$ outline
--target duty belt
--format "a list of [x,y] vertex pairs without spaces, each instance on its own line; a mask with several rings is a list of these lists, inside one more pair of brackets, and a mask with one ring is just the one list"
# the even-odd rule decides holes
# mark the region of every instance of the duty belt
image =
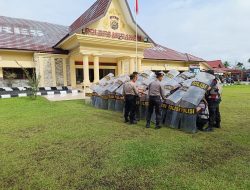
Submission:
[[149,106],[149,102],[147,101],[141,101],[141,105],[144,106]]
[[108,100],[109,98],[109,96],[107,95],[102,95],[101,98],[105,100]]
[[124,100],[124,98],[125,97],[121,96],[116,95],[115,98],[117,100]]
[[140,105],[140,100],[137,100],[136,103],[136,105]]
[[95,96],[94,93],[86,93],[85,96],[90,97]]
[[109,97],[107,98],[112,99],[116,99],[115,95],[109,95]]

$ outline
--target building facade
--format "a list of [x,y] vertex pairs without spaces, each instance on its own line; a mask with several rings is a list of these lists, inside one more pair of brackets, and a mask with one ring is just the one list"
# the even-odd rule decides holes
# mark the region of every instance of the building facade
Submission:
[[69,86],[76,87],[87,86],[103,77],[109,73],[113,73],[116,75],[128,74],[135,71],[152,70],[160,70],[167,71],[172,69],[176,69],[180,71],[186,71],[192,68],[197,68],[203,70],[210,68],[203,59],[194,56],[186,53],[181,53],[157,44],[138,26],[138,35],[136,41],[136,25],[130,9],[127,0],[98,0],[69,27],[53,24],[29,20],[19,19],[0,16],[0,86],[7,86],[7,73],[16,73],[16,77],[13,86],[27,86],[24,73],[21,66],[29,70],[35,69],[36,75],[40,77],[40,86],[48,87],[55,86]]

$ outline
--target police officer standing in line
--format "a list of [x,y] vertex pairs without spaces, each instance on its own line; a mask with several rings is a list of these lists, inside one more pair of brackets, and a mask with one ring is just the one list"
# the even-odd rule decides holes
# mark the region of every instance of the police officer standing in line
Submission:
[[137,81],[138,79],[138,77],[139,73],[137,72],[133,72],[133,76],[134,74],[136,78]]
[[[220,128],[221,118],[219,107],[221,100],[221,96],[219,88],[219,83],[218,79],[215,78],[213,81],[211,86],[208,91],[206,95],[206,99],[208,104],[209,114],[209,125],[204,131],[208,132],[213,131],[213,128]],[[213,70],[209,70],[208,73],[214,75],[214,71]]]
[[[136,121],[140,121],[140,113],[139,115],[140,109],[140,105],[139,105],[136,103],[135,114],[135,119]],[[133,76],[134,74],[136,78],[137,81],[138,79],[139,73],[137,72],[133,72]],[[138,96],[136,96],[136,102],[139,102],[140,102],[140,97]]]
[[162,72],[156,73],[157,76],[157,80],[156,80],[149,85],[149,93],[148,91],[149,99],[149,103],[148,112],[146,120],[147,120],[146,128],[150,128],[151,118],[152,115],[155,108],[156,120],[156,125],[155,129],[159,129],[161,128],[160,124],[161,118],[161,109],[162,101],[161,99],[165,100],[163,89],[160,82],[161,82],[165,74]]
[[125,115],[124,113],[125,123],[131,122],[129,123],[131,124],[137,124],[136,120],[135,120],[136,102],[136,97],[139,96],[139,93],[136,87],[136,85],[135,83],[137,79],[136,75],[132,74],[131,76],[130,74],[130,82],[125,83],[123,89],[123,94],[125,98]]

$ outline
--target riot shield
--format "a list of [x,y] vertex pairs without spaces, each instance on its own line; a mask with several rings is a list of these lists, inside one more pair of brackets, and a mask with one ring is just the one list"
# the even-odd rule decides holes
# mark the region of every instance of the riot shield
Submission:
[[138,79],[136,83],[136,84],[140,86],[140,85],[144,85],[148,86],[154,79],[155,81],[156,76],[154,72],[150,71],[146,71],[142,72],[142,73],[138,75]]
[[192,73],[187,71],[182,73],[181,74],[174,78],[178,83],[182,83],[182,82],[195,77],[195,73]]
[[93,108],[95,105],[97,94],[94,92],[93,92],[91,97],[91,101]]
[[140,102],[140,118],[141,120],[146,119],[148,111],[148,106],[149,104],[148,99],[144,99],[146,100]]
[[124,97],[120,95],[117,94],[115,97],[116,98],[115,103],[115,111],[123,113],[124,111]]
[[161,84],[163,87],[164,93],[163,91],[164,95],[163,93],[164,97],[165,97],[169,96],[171,93],[181,86],[178,82],[173,79],[171,80],[167,80],[169,81],[162,82],[162,84]]
[[164,77],[162,81],[163,84],[173,79],[180,74],[180,72],[176,70],[170,70]]
[[204,96],[205,94],[212,82],[215,78],[213,75],[203,72],[200,72],[195,78],[195,79],[191,84],[191,85],[183,97],[182,100],[190,103],[196,106],[198,106],[198,105]]
[[108,110],[110,110],[115,111],[116,109],[115,110],[116,98],[116,90],[120,88],[119,87],[127,81],[129,80],[129,77],[125,75],[123,76],[118,77],[120,78],[115,79],[114,83],[107,88],[109,98],[108,101]]
[[166,104],[163,106],[165,106],[164,110],[165,108],[165,113],[164,122],[165,126],[176,129],[179,129],[181,117],[181,113],[178,111],[179,105],[177,104],[175,104],[167,100],[166,99]]
[[196,123],[197,119],[196,106],[188,102],[183,101],[183,102],[180,103],[185,111],[181,113],[181,116],[180,129],[185,132],[191,133],[195,133],[197,132],[197,128]]
[[115,95],[116,93],[115,107],[115,111],[119,112],[123,112],[124,106],[124,101],[123,92],[123,88],[124,84],[123,84],[116,90]]
[[105,86],[108,82],[114,78],[114,74],[111,73],[109,74],[102,79],[98,82],[101,86]]
[[197,131],[196,122],[197,116],[196,112],[196,108],[204,97],[206,92],[211,84],[215,77],[212,75],[207,73],[201,72],[196,76],[194,81],[191,84],[191,85],[185,94],[180,102],[180,107],[184,110],[188,110],[190,111],[183,112],[182,115],[180,125],[180,129],[186,132],[194,133]]
[[182,98],[187,91],[191,85],[191,83],[196,79],[190,79],[186,80],[181,83],[181,87],[176,91],[174,93],[167,97],[167,100],[174,104],[175,104],[179,103]]

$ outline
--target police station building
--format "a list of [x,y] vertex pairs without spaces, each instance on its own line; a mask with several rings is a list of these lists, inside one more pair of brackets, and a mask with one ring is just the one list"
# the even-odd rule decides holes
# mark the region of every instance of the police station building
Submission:
[[74,22],[69,26],[64,26],[36,21],[12,18],[0,16],[0,87],[6,86],[6,73],[16,73],[16,78],[14,82],[14,86],[27,86],[25,76],[19,65],[26,68],[31,72],[34,68],[37,76],[40,76],[40,87],[64,86],[81,87],[84,85],[88,86],[93,82],[98,82],[99,79],[110,73],[117,75],[128,74],[134,71],[153,70],[160,70],[167,71],[172,69],[176,69],[180,71],[186,71],[190,69],[208,69],[209,67],[204,60],[186,53],[181,53],[157,44],[146,34],[142,28],[138,27],[138,52],[136,55],[136,25],[130,9],[127,0],[98,0]]

